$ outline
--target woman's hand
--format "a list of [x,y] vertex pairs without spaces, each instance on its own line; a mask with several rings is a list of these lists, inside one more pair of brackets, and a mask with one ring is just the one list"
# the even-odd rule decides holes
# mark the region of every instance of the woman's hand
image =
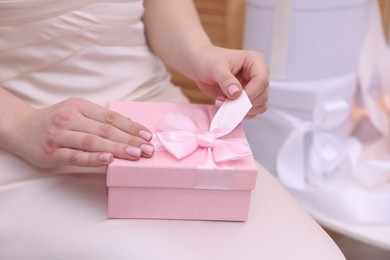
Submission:
[[253,106],[247,116],[249,118],[266,111],[268,99],[268,90],[269,72],[262,54],[252,51],[227,49],[210,45],[200,49],[194,54],[191,69],[192,76],[201,90],[208,95],[214,97],[219,101],[226,99],[234,99],[240,96],[243,89],[251,100]]
[[81,166],[101,166],[108,165],[114,157],[132,160],[136,160],[141,157],[149,157],[153,155],[154,148],[149,142],[152,136],[151,132],[141,125],[117,113],[104,108],[80,98],[71,98],[60,103],[41,109],[37,109],[31,108],[28,113],[24,115],[24,122],[21,123],[21,128],[17,131],[21,135],[17,137],[20,147],[13,149],[19,155],[24,158],[32,164],[41,167],[55,167],[64,165]]
[[268,99],[268,83],[269,73],[262,54],[251,51],[226,49],[213,46],[203,28],[192,0],[168,0],[162,1],[144,0],[145,11],[143,19],[149,44],[154,52],[168,64],[186,76],[196,81],[202,91],[220,100],[225,98],[234,99],[240,96],[242,89],[247,93],[253,106],[247,117],[252,117],[266,110]]

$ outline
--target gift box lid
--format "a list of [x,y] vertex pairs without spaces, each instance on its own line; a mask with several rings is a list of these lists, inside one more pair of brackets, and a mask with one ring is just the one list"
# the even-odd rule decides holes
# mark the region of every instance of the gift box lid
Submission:
[[[237,160],[224,162],[213,167],[205,165],[209,159],[209,151],[205,148],[198,148],[193,153],[186,157],[181,159],[177,159],[165,150],[157,150],[152,158],[142,158],[136,161],[123,160],[115,158],[113,162],[108,166],[107,177],[107,185],[119,187],[144,187],[177,188],[215,189],[236,190],[252,190],[255,186],[257,171],[257,167],[252,155]],[[169,112],[176,111],[190,111],[200,110],[204,111],[208,118],[203,119],[209,122],[217,110],[213,105],[158,103],[114,101],[109,103],[109,108],[114,111],[118,112],[145,126],[155,133],[157,129],[157,125],[161,118]],[[241,138],[246,141],[245,134],[240,124],[230,133],[225,137],[230,138]]]

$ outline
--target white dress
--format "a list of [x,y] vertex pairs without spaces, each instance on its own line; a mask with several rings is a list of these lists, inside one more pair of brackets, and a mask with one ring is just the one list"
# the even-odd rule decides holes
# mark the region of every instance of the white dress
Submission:
[[109,99],[117,100],[121,99],[138,100],[156,100],[186,102],[178,88],[171,85],[170,78],[161,62],[148,48],[141,19],[143,12],[143,1],[116,0],[112,1],[70,0],[63,1],[51,0],[0,1],[0,85],[37,106],[44,106],[61,101],[68,97],[75,95],[86,98],[98,104],[105,105]]
[[[147,220],[107,220],[107,194],[105,168],[88,168],[64,167],[53,170],[35,168],[6,151],[0,150],[0,259],[20,260],[115,259],[207,259],[290,259],[290,255],[298,259],[343,259],[342,254],[326,234],[291,198],[266,172],[260,170],[258,186],[253,197],[249,220],[245,223],[193,221]],[[0,0],[0,85],[38,107],[50,105],[73,95],[83,97],[104,106],[108,100],[138,100],[187,102],[181,91],[170,83],[170,78],[162,64],[147,47],[141,18],[143,11],[143,2],[135,0],[35,0],[17,1]]]

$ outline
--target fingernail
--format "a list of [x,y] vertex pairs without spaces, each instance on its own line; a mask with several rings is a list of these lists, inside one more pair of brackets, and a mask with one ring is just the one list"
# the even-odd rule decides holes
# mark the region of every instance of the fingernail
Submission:
[[135,157],[140,157],[142,153],[141,149],[137,147],[129,146],[125,149],[125,150],[128,155]]
[[240,91],[239,87],[236,85],[230,85],[228,88],[228,93],[232,96],[233,96],[238,92]]
[[143,153],[144,153],[151,156],[154,152],[154,150],[155,150],[153,146],[147,144],[143,144],[141,145],[140,146],[140,147]]
[[138,134],[139,134],[140,137],[147,141],[151,140],[152,136],[152,135],[153,134],[148,131],[144,130],[140,130]]
[[215,105],[215,106],[220,107],[223,103],[225,101],[217,99],[216,98]]
[[103,154],[99,154],[98,159],[103,162],[111,162],[113,158],[112,154],[110,153],[101,153]]

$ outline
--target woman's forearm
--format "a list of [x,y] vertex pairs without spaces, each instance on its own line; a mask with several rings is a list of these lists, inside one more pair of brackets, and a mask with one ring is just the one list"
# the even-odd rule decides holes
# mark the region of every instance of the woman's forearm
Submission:
[[6,90],[0,87],[0,139],[0,147],[7,149],[14,153],[17,153],[18,141],[18,136],[23,135],[27,135],[28,129],[23,129],[22,124],[28,116],[29,112],[34,108],[30,105]]
[[211,43],[201,24],[196,10],[191,0],[144,0],[145,12],[143,19],[145,24],[147,37],[152,50],[167,63],[179,71],[187,76],[192,77],[191,65],[193,59],[196,59],[196,54],[199,49],[209,46]]

